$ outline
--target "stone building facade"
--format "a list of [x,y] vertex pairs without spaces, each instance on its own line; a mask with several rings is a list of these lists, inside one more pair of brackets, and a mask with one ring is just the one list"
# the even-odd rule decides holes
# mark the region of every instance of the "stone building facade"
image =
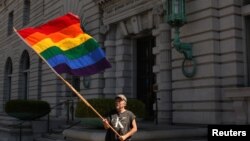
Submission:
[[[250,123],[249,104],[249,91],[248,87],[250,83],[249,71],[250,21],[250,5],[248,0],[186,0],[187,23],[181,29],[181,40],[192,44],[193,56],[197,63],[197,71],[194,77],[188,78],[182,74],[181,68],[183,56],[172,47],[173,31],[165,19],[165,9],[163,1],[158,0],[54,0],[0,0],[0,53],[1,59],[0,78],[0,109],[3,114],[4,104],[11,99],[39,99],[48,101],[51,105],[55,105],[63,101],[72,99],[72,94],[69,90],[52,72],[44,62],[30,49],[23,43],[13,31],[12,27],[19,29],[30,26],[36,26],[68,12],[72,12],[80,16],[84,30],[91,35],[101,44],[112,67],[99,74],[88,77],[75,78],[64,74],[63,77],[73,84],[86,98],[111,98],[117,93],[125,93],[127,97],[141,100],[146,104],[148,115],[154,115],[148,118],[156,120],[160,123],[173,124],[211,124]],[[66,114],[62,107],[53,111],[54,116],[62,117]]]

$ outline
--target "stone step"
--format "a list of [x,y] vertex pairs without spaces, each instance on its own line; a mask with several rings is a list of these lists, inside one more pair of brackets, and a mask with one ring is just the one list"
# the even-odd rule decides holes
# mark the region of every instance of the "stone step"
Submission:
[[51,139],[41,137],[34,139],[34,141],[56,141]]
[[15,118],[11,117],[7,115],[1,115],[0,118],[0,124],[3,125],[10,125],[15,124],[13,125],[18,124],[21,122],[23,122]]
[[[202,139],[168,139],[167,141],[206,141],[208,140],[204,138]],[[165,141],[167,140],[163,139],[161,140],[153,140],[156,141]]]
[[57,140],[45,138],[39,137],[41,138],[34,139],[34,141],[64,141],[66,140],[56,139]]
[[1,141],[8,141],[9,140],[8,137],[3,138],[2,136],[0,140]]
[[52,134],[53,133],[61,133],[66,129],[70,128],[77,125],[81,123],[81,121],[71,121],[71,122],[64,124],[63,124],[56,128],[54,128],[50,130]]
[[19,133],[20,128],[20,124],[21,124],[21,128],[23,133],[30,133],[32,132],[31,127],[31,123],[29,122],[24,122],[17,119],[9,116],[5,114],[1,114],[0,117],[0,131],[2,132]]
[[65,129],[70,127],[75,124],[79,122],[77,121],[71,121],[67,123],[62,123],[60,126],[56,127],[50,129],[50,133],[43,134],[42,137],[39,137],[34,140],[36,141],[65,141],[64,139],[64,135],[63,137],[62,133]]
[[64,139],[64,138],[62,134],[57,134],[53,133],[51,134],[44,134],[43,136],[44,138],[55,139],[53,140],[60,139]]
[[51,133],[53,134],[45,134],[41,137],[39,137],[33,140],[36,141],[65,141],[63,135],[61,134],[57,134]]
[[[205,141],[206,139],[207,134],[207,130],[206,128],[190,127],[178,127],[174,126],[176,127],[158,128],[160,129],[154,128],[150,128],[140,129],[133,137],[133,141],[153,141],[151,140],[158,141],[167,141],[165,140],[172,141]],[[79,141],[102,141],[105,137],[105,130],[97,129],[86,129],[82,128],[78,127],[80,128],[75,128],[64,130],[63,134],[66,138],[67,141],[72,141],[70,140]]]

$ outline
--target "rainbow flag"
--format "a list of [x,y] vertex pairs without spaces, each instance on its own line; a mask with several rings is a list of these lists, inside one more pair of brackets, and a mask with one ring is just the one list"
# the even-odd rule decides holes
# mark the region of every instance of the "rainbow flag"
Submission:
[[96,40],[82,30],[80,26],[80,19],[75,14],[69,13],[65,15],[54,19],[46,23],[36,27],[30,27],[19,30],[17,32],[32,49],[46,60],[49,65],[54,68],[54,70],[60,74],[63,73],[68,73],[77,76],[86,76],[94,74],[104,70],[105,69],[111,67],[110,63],[106,60],[105,55]]

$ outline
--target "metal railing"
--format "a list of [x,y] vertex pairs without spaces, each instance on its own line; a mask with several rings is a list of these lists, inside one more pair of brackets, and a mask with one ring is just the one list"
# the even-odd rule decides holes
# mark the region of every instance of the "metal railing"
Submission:
[[74,121],[74,100],[70,99],[66,100],[62,102],[61,102],[56,105],[52,107],[50,113],[48,113],[47,120],[47,132],[49,133],[51,132],[50,125],[50,115],[51,111],[55,109],[59,106],[60,106],[64,104],[67,106],[67,116],[66,123],[69,123],[70,119],[70,114],[71,116],[71,121]]
[[[50,133],[51,133],[50,124],[50,118],[51,120],[50,115],[51,111],[55,109],[59,106],[63,106],[61,105],[66,104],[67,108],[67,118],[66,123],[68,124],[70,120],[70,114],[71,116],[71,121],[74,121],[74,100],[70,99],[72,100],[66,100],[57,104],[51,108],[50,112],[47,115],[47,132]],[[38,117],[34,117],[33,119],[25,121],[23,121],[13,126],[15,127],[15,126],[19,127],[19,141],[22,141],[22,127],[25,122],[29,122],[34,120]],[[76,125],[77,125],[82,122],[80,121],[78,121],[70,125],[66,128],[64,129],[68,129],[71,128]]]

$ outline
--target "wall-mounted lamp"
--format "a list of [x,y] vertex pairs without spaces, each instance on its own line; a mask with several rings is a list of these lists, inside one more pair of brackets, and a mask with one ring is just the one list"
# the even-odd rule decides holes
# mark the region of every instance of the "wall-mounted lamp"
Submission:
[[[184,25],[186,22],[185,4],[185,0],[162,0],[163,2],[164,9],[166,10],[166,16],[168,24],[172,26],[175,30],[174,40],[173,41],[173,45],[177,51],[183,54],[185,58],[183,61],[182,66],[182,70],[183,74],[187,77],[192,77],[195,75],[196,71],[196,63],[192,55],[192,45],[189,43],[187,43],[181,42],[180,37],[180,30],[179,32],[180,27]],[[185,67],[186,62],[187,60],[191,62],[192,66],[192,67],[191,71],[187,71],[187,70]]]

